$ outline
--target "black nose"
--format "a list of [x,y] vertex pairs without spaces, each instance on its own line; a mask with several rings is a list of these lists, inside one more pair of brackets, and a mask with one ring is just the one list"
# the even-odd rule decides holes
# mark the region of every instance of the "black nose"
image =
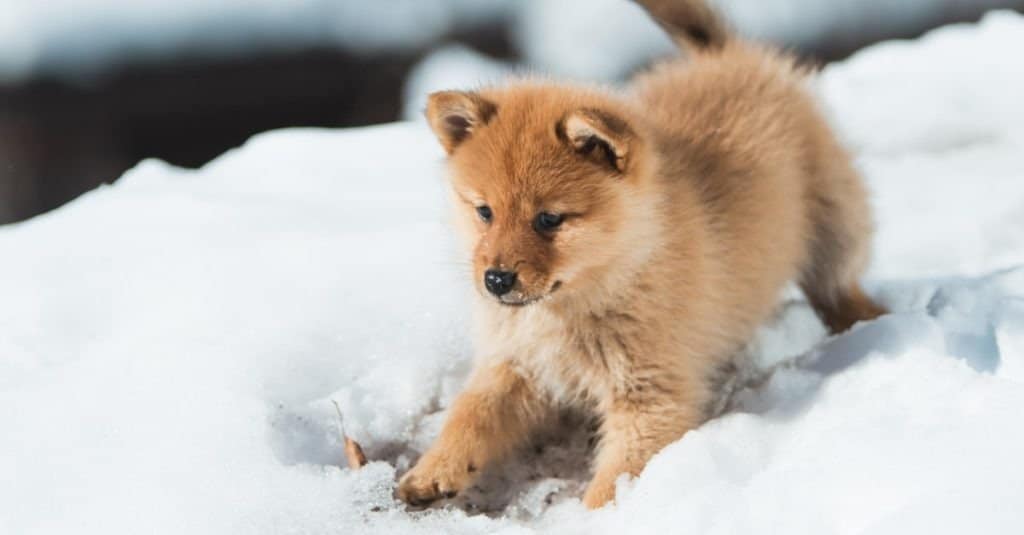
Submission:
[[489,292],[496,296],[501,296],[511,291],[517,280],[517,274],[513,272],[494,270],[487,270],[484,275],[484,280],[485,286]]

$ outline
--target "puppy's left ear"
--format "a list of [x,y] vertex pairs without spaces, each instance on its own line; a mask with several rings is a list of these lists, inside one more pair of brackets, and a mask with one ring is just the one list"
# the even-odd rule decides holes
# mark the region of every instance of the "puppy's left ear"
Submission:
[[564,118],[559,127],[559,132],[577,153],[598,163],[605,165],[618,172],[624,172],[634,151],[637,137],[626,121],[611,113],[598,109],[588,108],[575,111]]
[[497,110],[497,106],[477,93],[473,92],[453,91],[442,91],[429,94],[426,112],[427,120],[441,144],[450,156],[458,145],[470,137],[475,130],[483,126],[493,117]]

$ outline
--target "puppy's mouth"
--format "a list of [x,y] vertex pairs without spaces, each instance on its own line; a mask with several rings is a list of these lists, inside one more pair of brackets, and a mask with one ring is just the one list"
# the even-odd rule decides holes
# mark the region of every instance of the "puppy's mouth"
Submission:
[[562,286],[561,281],[555,281],[545,294],[531,296],[526,294],[519,290],[514,290],[497,298],[497,300],[501,305],[513,307],[522,307],[536,303],[548,299],[557,290]]

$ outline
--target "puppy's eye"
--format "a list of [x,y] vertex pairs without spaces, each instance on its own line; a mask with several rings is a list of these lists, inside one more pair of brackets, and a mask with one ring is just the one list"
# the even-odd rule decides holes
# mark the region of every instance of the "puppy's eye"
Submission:
[[492,210],[488,205],[484,205],[476,207],[476,211],[481,220],[488,223],[492,220],[493,216]]
[[558,228],[563,221],[563,216],[559,214],[554,214],[545,212],[541,212],[535,219],[533,225],[535,230],[539,232],[549,232]]

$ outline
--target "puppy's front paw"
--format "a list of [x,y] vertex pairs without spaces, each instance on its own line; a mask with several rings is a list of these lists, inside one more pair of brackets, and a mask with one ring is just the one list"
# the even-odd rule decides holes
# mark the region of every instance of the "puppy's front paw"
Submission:
[[583,504],[589,509],[596,509],[600,508],[614,500],[616,493],[615,479],[601,478],[603,479],[596,479],[590,483],[583,497]]
[[458,463],[442,459],[434,459],[425,457],[400,480],[397,491],[397,497],[409,505],[416,507],[426,506],[437,500],[453,498],[470,483],[470,474],[476,469],[467,463]]

